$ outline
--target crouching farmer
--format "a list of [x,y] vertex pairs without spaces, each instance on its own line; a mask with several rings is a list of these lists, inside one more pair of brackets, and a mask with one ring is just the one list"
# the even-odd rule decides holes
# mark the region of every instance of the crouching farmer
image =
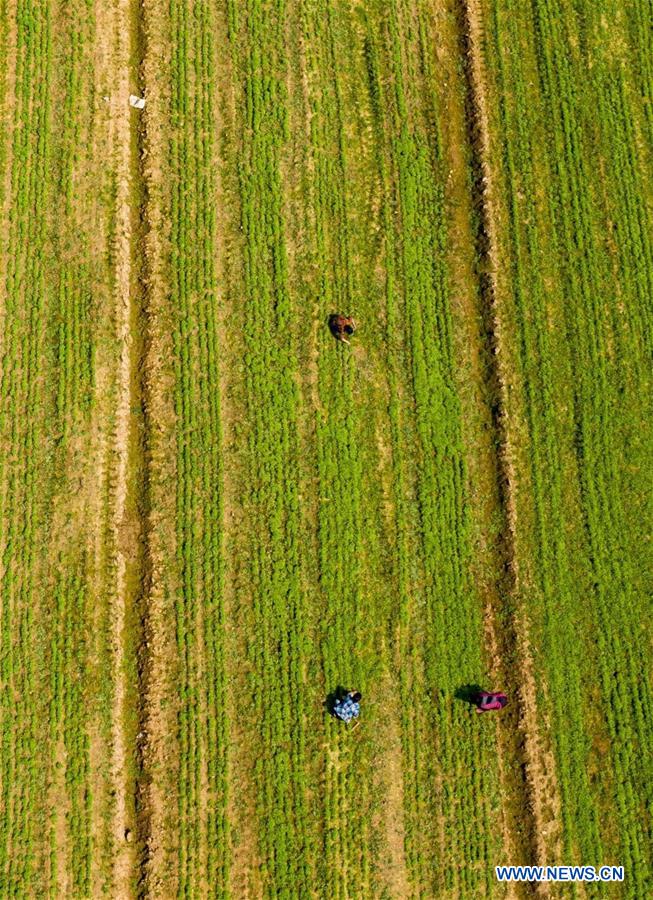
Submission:
[[481,691],[476,698],[476,713],[502,709],[508,702],[507,696],[503,693],[499,692],[492,693]]
[[360,715],[360,703],[362,696],[360,692],[356,691],[350,691],[343,697],[337,700],[333,708],[333,714],[344,722],[348,723]]

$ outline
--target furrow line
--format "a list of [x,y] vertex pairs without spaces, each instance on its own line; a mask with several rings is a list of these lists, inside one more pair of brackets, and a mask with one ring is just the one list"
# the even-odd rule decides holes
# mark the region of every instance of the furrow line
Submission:
[[111,771],[113,800],[112,817],[112,889],[115,897],[131,897],[138,875],[138,856],[143,850],[134,840],[140,793],[140,749],[136,732],[143,720],[142,695],[144,673],[147,668],[147,592],[149,567],[145,516],[148,494],[148,475],[145,458],[147,437],[138,419],[143,415],[143,384],[142,377],[144,346],[142,333],[143,269],[139,251],[143,236],[141,218],[142,175],[139,148],[138,113],[129,109],[128,98],[138,87],[137,61],[140,51],[140,8],[131,0],[118,0],[112,17],[114,82],[110,100],[110,144],[113,154],[115,186],[112,246],[113,335],[117,352],[115,415],[109,446],[110,517],[108,570],[112,667]]
[[175,599],[180,588],[179,575],[172,562],[178,559],[174,486],[178,478],[176,445],[174,349],[169,294],[171,287],[170,259],[171,203],[168,168],[171,164],[167,132],[171,95],[170,72],[171,68],[170,9],[164,0],[145,0],[142,6],[140,41],[140,82],[147,100],[140,140],[141,175],[143,182],[143,215],[142,326],[144,334],[141,384],[145,431],[144,466],[147,482],[147,496],[144,508],[145,580],[141,599],[142,637],[139,665],[139,729],[137,749],[141,775],[136,784],[136,805],[138,836],[138,895],[165,898],[180,892],[180,843],[183,838],[175,797],[180,788],[179,769],[180,723],[178,635],[175,631]]

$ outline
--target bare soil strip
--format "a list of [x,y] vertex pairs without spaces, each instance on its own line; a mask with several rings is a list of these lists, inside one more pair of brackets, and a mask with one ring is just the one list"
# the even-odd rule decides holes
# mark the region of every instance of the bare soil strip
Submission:
[[[504,728],[499,733],[504,774],[511,779],[514,795],[509,829],[515,840],[519,824],[524,836],[519,851],[528,853],[530,863],[547,862],[546,810],[556,795],[552,764],[543,748],[535,699],[536,691],[528,634],[529,626],[525,611],[519,607],[520,575],[516,551],[517,519],[514,490],[516,481],[513,451],[513,425],[508,416],[507,386],[509,378],[502,337],[502,298],[507,292],[507,275],[501,264],[499,224],[492,159],[493,149],[491,141],[487,106],[488,100],[482,48],[482,14],[477,0],[465,0],[461,8],[462,43],[466,58],[469,101],[468,117],[475,178],[475,187],[481,219],[477,244],[483,267],[479,277],[490,354],[489,387],[497,402],[493,415],[493,425],[498,438],[497,477],[500,502],[505,516],[505,526],[501,551],[506,570],[486,608],[486,626],[493,657],[493,668],[509,682],[514,684],[519,716],[519,730]],[[509,626],[501,630],[496,626],[501,603],[515,603]],[[523,736],[523,754],[520,750],[520,731]],[[526,765],[518,765],[522,754]],[[512,662],[516,673],[508,670]]]
[[[92,618],[94,667],[98,678],[104,678],[114,635],[106,635],[106,623],[114,608],[107,610],[110,592],[107,580],[107,563],[111,548],[107,538],[107,529],[111,514],[110,489],[112,442],[111,424],[115,410],[116,366],[110,338],[115,302],[107,276],[111,222],[115,210],[104,205],[102,197],[107,194],[115,166],[115,112],[109,100],[114,78],[114,57],[116,25],[114,4],[99,4],[96,10],[93,55],[93,133],[91,151],[96,178],[92,203],[92,231],[90,235],[90,251],[98,267],[95,297],[103,340],[98,339],[94,368],[94,400],[89,432],[89,487],[86,512],[89,525],[87,543],[92,564],[91,583],[94,597]],[[106,773],[111,751],[107,746],[109,717],[104,709],[93,710],[90,726],[89,750],[93,798],[91,828],[91,838],[94,850],[91,865],[91,890],[94,896],[101,892],[113,859],[113,826],[107,835],[107,814],[110,807],[114,772]]]
[[133,388],[132,283],[131,135],[128,99],[130,92],[130,26],[131,0],[120,0],[114,8],[114,17],[111,23],[114,37],[114,88],[109,100],[111,113],[110,141],[115,157],[116,182],[114,256],[115,329],[120,350],[117,375],[117,402],[115,426],[112,442],[114,462],[111,532],[115,556],[115,581],[112,600],[112,638],[114,654],[114,684],[112,769],[114,791],[113,837],[114,841],[113,896],[129,897],[134,863],[134,850],[125,839],[129,804],[128,748],[125,737],[126,697],[128,691],[125,652],[125,630],[128,600],[127,571],[127,551],[121,533],[126,522],[128,493],[131,408],[134,401]]
[[178,769],[177,715],[175,667],[176,648],[172,599],[176,589],[171,562],[176,559],[174,483],[176,478],[175,421],[173,400],[172,339],[167,296],[168,282],[166,264],[169,235],[166,194],[166,116],[169,82],[169,49],[167,7],[159,0],[144,0],[141,9],[140,85],[148,102],[141,119],[140,174],[144,184],[141,286],[142,290],[140,327],[144,329],[139,384],[143,406],[145,438],[143,476],[146,485],[142,515],[143,566],[139,614],[141,625],[138,665],[139,678],[137,756],[139,767],[135,786],[138,860],[137,867],[138,895],[167,898],[177,893],[176,773]]

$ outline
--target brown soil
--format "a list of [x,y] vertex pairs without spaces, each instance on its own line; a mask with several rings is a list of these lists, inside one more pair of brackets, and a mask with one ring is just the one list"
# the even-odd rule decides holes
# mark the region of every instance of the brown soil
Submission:
[[54,811],[55,849],[57,858],[56,885],[58,896],[63,897],[71,896],[72,886],[70,876],[70,868],[68,862],[70,858],[70,847],[67,820],[70,813],[70,800],[65,788],[63,775],[66,764],[66,752],[63,739],[61,736],[55,748],[53,754],[56,766],[62,774],[58,779],[56,787],[52,786],[48,793],[48,801]]
[[[92,565],[90,583],[94,598],[91,625],[95,637],[93,666],[101,677],[102,633],[107,589],[105,571],[107,548],[106,543],[105,524],[109,513],[106,504],[110,449],[110,436],[108,429],[114,401],[115,373],[108,342],[99,341],[94,366],[94,401],[88,436],[88,490],[84,492],[88,527],[86,541]],[[102,159],[109,145],[111,122],[110,107],[104,100],[112,78],[113,32],[111,6],[102,4],[96,12],[93,54],[93,77],[94,97],[93,136],[90,150],[92,162]],[[89,722],[90,779],[95,800],[92,806],[91,837],[96,850],[91,861],[91,891],[95,896],[99,893],[106,874],[102,867],[102,857],[106,842],[105,814],[108,803],[105,763],[107,756],[107,737],[104,731],[101,711],[94,711]],[[96,183],[90,214],[92,225],[89,231],[89,252],[103,272],[101,261],[106,258],[108,242],[108,216],[99,199],[101,192],[98,184],[106,185],[107,174],[103,172]],[[112,299],[105,284],[97,284],[95,290],[99,321],[109,324],[112,316]]]
[[114,256],[114,318],[119,355],[116,377],[117,389],[114,432],[111,437],[112,487],[110,532],[115,566],[115,581],[112,587],[110,605],[114,662],[114,686],[111,766],[114,802],[112,831],[114,844],[113,863],[113,895],[118,898],[130,896],[134,864],[134,850],[124,839],[129,807],[128,747],[125,736],[127,677],[124,653],[128,590],[126,577],[127,559],[121,533],[126,522],[130,439],[130,414],[132,403],[132,339],[130,328],[132,319],[131,174],[131,134],[128,98],[130,91],[130,0],[118,0],[117,4],[98,16],[98,42],[108,63],[113,77],[108,106],[108,142],[116,176]]
[[178,770],[177,717],[175,666],[176,648],[171,597],[177,589],[169,562],[176,558],[174,494],[176,459],[172,371],[172,338],[166,294],[168,281],[166,263],[169,236],[166,211],[166,117],[169,76],[169,41],[166,34],[167,8],[161,0],[144,0],[142,8],[145,37],[145,51],[140,72],[147,102],[143,115],[144,129],[141,173],[148,191],[145,212],[144,308],[147,325],[141,382],[147,429],[146,468],[150,492],[144,539],[147,554],[143,604],[143,642],[139,650],[140,689],[139,704],[140,729],[138,746],[142,775],[137,785],[138,842],[141,854],[139,869],[139,892],[154,897],[168,897],[176,894],[177,868],[176,811],[175,774]]

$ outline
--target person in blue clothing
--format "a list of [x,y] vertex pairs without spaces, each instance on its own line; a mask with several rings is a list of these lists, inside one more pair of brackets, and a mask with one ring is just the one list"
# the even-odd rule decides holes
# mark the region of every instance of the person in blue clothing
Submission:
[[349,691],[347,694],[336,702],[333,708],[334,715],[347,723],[353,719],[358,717],[360,713],[360,703],[362,696],[360,692],[356,691]]

